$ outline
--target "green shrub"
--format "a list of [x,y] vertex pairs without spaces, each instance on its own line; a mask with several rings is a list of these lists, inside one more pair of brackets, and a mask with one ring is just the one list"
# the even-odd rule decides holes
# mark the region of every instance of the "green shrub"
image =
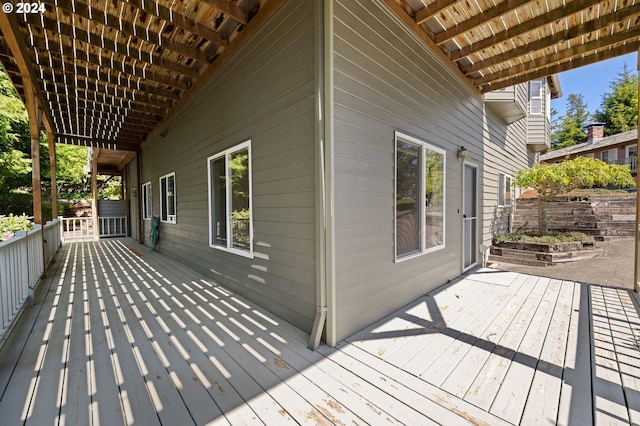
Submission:
[[493,239],[493,244],[496,245],[506,241],[515,242],[525,242],[549,244],[564,242],[573,242],[586,241],[589,237],[585,234],[581,232],[567,232],[561,233],[557,232],[542,236],[536,234],[526,233],[509,233],[496,235]]
[[12,213],[8,216],[0,216],[0,241],[3,241],[12,238],[16,232],[21,231],[27,231],[33,229],[34,226],[32,221],[25,214],[18,216],[14,216]]

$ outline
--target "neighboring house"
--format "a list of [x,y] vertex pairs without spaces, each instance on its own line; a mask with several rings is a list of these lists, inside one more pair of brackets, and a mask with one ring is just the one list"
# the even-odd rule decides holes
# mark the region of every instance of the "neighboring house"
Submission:
[[629,167],[633,177],[637,176],[637,161],[638,157],[637,148],[637,129],[605,137],[604,136],[604,124],[598,123],[587,125],[587,142],[564,148],[548,152],[540,156],[540,162],[549,163],[554,163],[580,156],[599,159],[609,164],[625,165]]
[[[536,151],[549,147],[548,131],[549,79],[542,79],[499,92],[512,100],[485,99],[471,90],[381,4],[336,1],[332,52],[328,68],[319,69],[313,2],[288,2],[261,30],[262,34],[247,43],[167,126],[165,132],[142,145],[140,181],[130,180],[131,190],[138,188],[145,200],[141,208],[145,215],[143,234],[148,239],[151,215],[161,217],[159,251],[206,274],[307,331],[318,321],[316,301],[326,297],[328,343],[333,344],[480,263],[483,248],[495,233],[508,228],[512,196],[510,176],[533,163]],[[316,109],[318,73],[325,73],[328,102],[325,112]],[[321,281],[330,281],[328,294],[317,295]],[[318,145],[318,128],[332,144]],[[321,174],[331,176],[331,186],[323,188]],[[237,86],[233,96],[224,89]],[[134,162],[128,175],[135,176]]]

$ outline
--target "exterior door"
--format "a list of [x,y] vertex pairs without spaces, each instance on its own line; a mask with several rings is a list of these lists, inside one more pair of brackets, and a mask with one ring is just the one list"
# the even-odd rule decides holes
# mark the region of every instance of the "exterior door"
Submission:
[[478,251],[477,232],[477,167],[473,165],[465,163],[464,167],[463,208],[463,265],[464,271],[477,264]]

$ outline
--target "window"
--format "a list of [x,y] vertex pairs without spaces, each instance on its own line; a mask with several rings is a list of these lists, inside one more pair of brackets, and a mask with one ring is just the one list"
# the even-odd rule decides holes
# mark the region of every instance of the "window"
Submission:
[[607,151],[602,151],[601,154],[601,160],[606,163],[608,163],[609,159],[609,152]]
[[529,82],[529,89],[530,111],[530,115],[542,115],[542,82],[543,81],[539,80]]
[[251,150],[250,141],[241,144],[208,158],[209,194],[210,246],[252,258],[252,237],[253,233],[252,220],[252,201]]
[[512,177],[503,173],[499,173],[499,198],[498,205],[504,207],[511,206],[511,183]]
[[409,136],[396,132],[396,201],[395,205],[396,251],[396,259],[406,258],[444,248],[445,238],[445,151]]
[[175,172],[160,177],[160,220],[163,222],[172,223],[176,223],[176,193]]
[[152,191],[151,182],[148,182],[142,185],[142,211],[143,219],[148,220],[152,218]]

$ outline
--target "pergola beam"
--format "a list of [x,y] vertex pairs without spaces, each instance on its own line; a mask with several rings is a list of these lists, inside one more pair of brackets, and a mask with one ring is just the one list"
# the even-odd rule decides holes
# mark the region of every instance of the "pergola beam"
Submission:
[[90,138],[77,135],[57,134],[57,136],[59,143],[63,143],[71,145],[117,150],[136,152],[139,152],[140,145],[136,143]]
[[71,0],[57,0],[56,7],[67,12],[88,20],[94,25],[98,24],[109,28],[116,29],[125,34],[135,37],[141,38],[147,43],[153,44],[202,62],[209,63],[210,59],[205,53],[198,49],[176,41],[171,38],[155,32],[141,26],[136,23],[129,22],[121,17],[112,15],[104,11],[93,6]]
[[153,15],[182,28],[205,39],[213,42],[224,47],[228,46],[228,40],[224,38],[218,33],[207,26],[199,23],[194,20],[163,6],[156,1],[142,0],[129,0],[127,4],[141,10],[143,10]]
[[533,1],[534,0],[507,0],[491,8],[446,30],[435,35],[435,43],[440,45],[457,36],[463,33],[471,30],[492,20],[508,13]]
[[212,6],[217,9],[221,12],[239,22],[244,25],[248,24],[248,13],[236,5],[232,2],[228,0],[199,0]]
[[538,68],[522,74],[508,77],[502,80],[483,85],[474,80],[481,88],[482,93],[499,89],[530,81],[534,79],[544,77],[562,72],[627,54],[635,52],[640,46],[640,40],[638,40],[618,47],[600,51],[564,62],[559,64],[551,65],[546,64]]
[[26,16],[26,22],[36,27],[44,28],[54,34],[58,34],[63,36],[63,43],[69,45],[69,41],[64,42],[65,38],[90,45],[97,48],[120,54],[124,57],[136,61],[141,61],[159,68],[169,70],[187,76],[194,78],[198,78],[198,73],[188,66],[164,59],[155,53],[149,53],[130,44],[124,44],[108,38],[84,30],[49,18],[45,16],[37,16],[32,14]]
[[[579,27],[573,27],[540,39],[522,46],[488,58],[482,61],[462,68],[463,72],[467,74],[477,71],[515,59],[549,47],[560,41],[565,42],[592,32],[608,28],[634,16],[640,21],[640,3],[622,10],[615,13],[606,19],[602,18],[597,18],[579,25]],[[612,36],[604,37],[612,41],[609,43],[618,43],[634,36],[625,37],[625,34],[633,34],[638,27],[637,25],[632,28],[623,30],[618,32]],[[571,49],[564,50],[571,54],[576,49],[583,49],[578,41],[578,47]],[[598,42],[601,38],[584,44],[592,46]]]
[[576,55],[589,55],[602,49],[608,46],[623,42],[633,43],[633,40],[640,38],[640,26],[628,32],[622,32],[610,37],[607,37],[589,42],[570,50],[563,50],[553,54],[542,56],[536,60],[528,62],[524,62],[515,66],[506,67],[499,71],[486,75],[475,80],[477,84],[484,84],[490,81],[500,80],[545,66],[555,63],[560,63]]
[[460,0],[437,0],[424,8],[416,12],[415,20],[416,24],[420,25],[428,20],[446,8],[458,2]]
[[[491,37],[486,38],[463,48],[450,53],[451,60],[456,61],[487,48],[520,36],[528,32],[560,19],[567,17],[594,5],[592,0],[575,0],[567,5],[552,10],[520,24],[516,26],[500,32]],[[557,35],[555,39],[560,40],[561,35]],[[563,36],[567,38],[568,34]]]

